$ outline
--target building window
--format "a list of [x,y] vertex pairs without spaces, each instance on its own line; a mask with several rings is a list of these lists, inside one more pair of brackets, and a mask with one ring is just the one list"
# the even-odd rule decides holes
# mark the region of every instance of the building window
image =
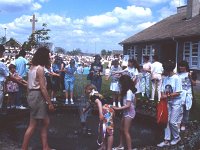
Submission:
[[194,69],[198,69],[200,65],[199,55],[200,51],[200,41],[198,42],[185,42],[184,45],[183,57],[185,61],[186,60],[188,63],[190,68]]
[[129,54],[129,58],[135,58],[133,59],[137,60],[137,53],[136,46],[131,47],[128,51],[129,51],[128,56]]
[[[145,45],[147,46],[143,48],[142,51],[142,56],[144,56],[149,56],[149,59],[152,63],[152,59],[155,54],[155,50],[152,45]],[[142,63],[144,63],[143,57],[142,58]]]

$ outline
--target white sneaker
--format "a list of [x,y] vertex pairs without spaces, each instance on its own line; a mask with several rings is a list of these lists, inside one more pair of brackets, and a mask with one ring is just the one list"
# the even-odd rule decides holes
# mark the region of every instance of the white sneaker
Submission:
[[142,96],[143,98],[145,93],[143,92],[142,92]]
[[156,145],[159,147],[169,146],[171,144],[168,142],[162,141],[164,142],[162,142]]
[[117,103],[113,102],[113,106],[116,106],[116,104]]
[[18,107],[18,109],[27,109],[27,108],[21,105],[21,106]]
[[52,97],[51,99],[52,103],[54,100]]
[[153,101],[155,100],[151,98],[149,100]]
[[121,107],[121,103],[119,101],[118,103],[118,107]]
[[74,103],[73,99],[70,100],[71,104],[75,104]]
[[173,139],[170,144],[172,145],[176,145],[181,139],[180,137]]
[[15,105],[11,105],[12,110],[14,107],[15,109]]
[[68,104],[68,99],[66,99],[65,102],[65,104]]
[[56,98],[53,98],[54,103],[56,100]]
[[181,126],[181,131],[185,131],[186,127],[185,126]]

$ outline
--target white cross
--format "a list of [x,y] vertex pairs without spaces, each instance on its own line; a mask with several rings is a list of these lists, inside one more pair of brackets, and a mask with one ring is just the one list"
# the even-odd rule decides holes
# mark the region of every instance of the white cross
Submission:
[[38,20],[35,18],[35,14],[33,14],[33,18],[29,20],[31,21],[29,22],[32,22],[32,33],[36,32],[35,31],[35,24]]

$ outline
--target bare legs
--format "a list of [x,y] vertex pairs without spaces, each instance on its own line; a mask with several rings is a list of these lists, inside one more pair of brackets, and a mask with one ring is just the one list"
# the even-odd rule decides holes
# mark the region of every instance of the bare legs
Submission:
[[43,150],[49,150],[50,149],[48,143],[47,137],[48,127],[50,120],[49,122],[49,117],[47,117],[43,120],[43,124],[41,130],[41,138],[42,142]]
[[113,135],[111,135],[106,138],[108,138],[107,141],[108,142],[107,145],[107,150],[112,150],[113,140]]
[[[28,146],[31,138],[35,130],[36,126],[39,121],[40,120],[38,120],[31,118],[29,124],[29,125],[25,133],[22,146],[22,150],[28,150]],[[50,149],[48,145],[47,138],[47,131],[49,123],[49,117],[47,116],[46,118],[42,120],[41,134],[41,138],[42,142],[43,150],[48,150]]]
[[123,137],[125,137],[126,142],[128,150],[131,150],[132,148],[131,141],[130,130],[132,119],[133,118],[127,117],[123,117],[121,122],[120,133],[120,143],[118,147],[123,147]]

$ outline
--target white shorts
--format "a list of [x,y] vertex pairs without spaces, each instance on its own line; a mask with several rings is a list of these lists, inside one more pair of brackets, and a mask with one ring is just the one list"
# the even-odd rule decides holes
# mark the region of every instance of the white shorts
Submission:
[[111,91],[119,92],[120,91],[119,87],[119,83],[117,82],[113,82],[115,83],[111,83],[110,88]]

